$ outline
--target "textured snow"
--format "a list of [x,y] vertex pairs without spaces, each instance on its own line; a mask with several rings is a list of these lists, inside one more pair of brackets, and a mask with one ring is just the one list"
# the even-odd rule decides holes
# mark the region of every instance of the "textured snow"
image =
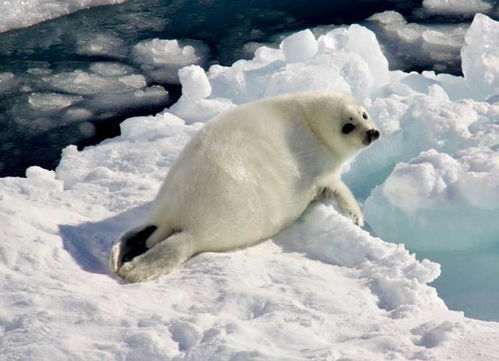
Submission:
[[192,41],[185,44],[181,44],[176,40],[153,39],[140,42],[133,47],[132,52],[132,58],[134,62],[140,65],[141,69],[155,81],[162,82],[169,82],[178,83],[178,77],[177,73],[179,69],[187,65],[203,63],[207,52],[207,46],[203,43],[199,41]]
[[445,67],[459,59],[459,52],[464,42],[464,37],[469,25],[465,24],[439,25],[430,25],[407,22],[401,14],[395,11],[386,11],[384,12],[375,14],[368,18],[368,22],[376,32],[385,46],[385,49],[392,65],[399,69],[400,65],[425,66],[431,64],[435,66],[438,71],[446,70]]
[[[229,101],[235,104],[239,104],[278,94],[317,89],[342,90],[353,94],[363,100],[377,86],[386,84],[389,79],[388,63],[383,55],[374,35],[368,30],[357,25],[353,25],[346,29],[336,29],[324,36],[319,37],[316,41],[320,49],[315,56],[307,58],[300,62],[294,61],[286,62],[284,52],[278,49],[261,48],[257,51],[253,60],[239,60],[230,67],[225,67],[218,65],[211,66],[207,75],[212,87],[211,96],[207,99],[180,103],[171,110],[175,113],[189,122],[200,121],[195,117],[191,118],[187,113],[190,109],[213,106],[213,111],[206,116],[211,116],[219,112],[219,103],[225,104]],[[285,39],[283,44],[289,41]]]
[[[440,265],[411,255],[400,242],[406,242],[413,249],[428,247],[446,250],[453,238],[466,249],[498,241],[488,237],[497,233],[499,161],[499,107],[494,102],[466,86],[468,79],[430,72],[419,74],[388,70],[388,64],[373,34],[364,27],[354,26],[334,30],[315,39],[318,52],[290,61],[282,49],[259,48],[252,60],[241,60],[228,67],[213,65],[203,77],[200,68],[190,66],[179,77],[186,90],[177,104],[155,116],[131,118],[122,123],[122,135],[78,152],[75,146],[67,147],[55,172],[35,167],[28,168],[25,178],[0,178],[0,264],[2,292],[0,299],[0,360],[292,360],[499,360],[499,324],[466,318],[462,312],[450,311],[432,286],[426,285],[440,275]],[[166,277],[145,284],[124,284],[110,276],[105,267],[109,250],[119,234],[141,222],[168,169],[188,140],[213,116],[233,106],[272,95],[310,89],[334,89],[350,92],[363,100],[385,137],[360,155],[347,167],[344,177],[364,204],[367,222],[378,239],[339,214],[331,203],[314,203],[298,221],[271,239],[253,247],[225,253],[202,253]],[[131,91],[144,82],[120,66],[94,65],[91,74],[69,74],[62,80],[51,74],[45,75],[47,85],[71,90],[71,97],[83,96],[97,87],[119,85]],[[496,31],[499,23],[477,15],[474,24],[485,31],[482,38],[470,36],[466,46],[487,51],[478,44]],[[37,106],[57,108],[78,100],[46,94],[33,100]],[[426,240],[431,231],[441,236],[431,244]],[[469,67],[489,71],[487,62]],[[103,75],[114,78],[100,86]],[[7,73],[4,82],[13,81]]]
[[489,2],[481,0],[423,0],[423,7],[428,13],[433,14],[440,14],[444,15],[457,14],[467,14],[486,13],[492,9],[492,6]]
[[473,96],[484,99],[499,95],[499,49],[497,45],[499,42],[499,29],[496,22],[485,15],[477,14],[474,19],[466,36],[466,43],[461,52],[463,67],[463,72],[465,76],[466,82]]
[[[477,14],[466,36],[466,44],[462,51],[464,80],[459,86],[468,88],[467,95],[452,92],[452,88],[458,85],[457,78],[448,83],[448,77],[436,76],[432,73],[412,74],[412,78],[402,75],[401,82],[427,93],[427,96],[401,98],[392,96],[390,101],[376,99],[373,116],[383,119],[381,125],[389,121],[388,133],[392,133],[389,155],[382,155],[376,162],[386,165],[391,162],[390,168],[399,163],[382,186],[376,189],[366,201],[366,217],[373,230],[383,238],[407,242],[412,249],[448,251],[490,246],[497,243],[497,222],[499,202],[499,191],[497,159],[497,145],[499,141],[499,104],[485,101],[494,98],[499,93],[497,71],[499,54],[491,44],[499,39],[499,24],[484,15]],[[352,168],[353,173],[363,172],[368,160],[360,156],[358,170],[355,163]],[[388,103],[392,108],[389,113],[381,114]],[[403,231],[404,235],[392,233],[394,228]],[[387,178],[384,174],[378,178]],[[394,114],[398,121],[393,119]]]
[[37,23],[73,13],[79,10],[97,6],[117,4],[125,2],[127,0],[4,0],[0,2],[0,33],[11,29],[27,27]]
[[299,61],[303,61],[313,56],[317,53],[318,49],[318,45],[314,35],[309,29],[308,29],[295,33],[284,39],[285,40],[281,43],[281,47],[286,61],[291,62]]
[[[484,248],[497,244],[499,208],[499,151],[484,147],[462,149],[453,156],[433,150],[423,152],[409,163],[399,163],[381,187],[377,187],[367,200],[365,206],[366,217],[373,230],[388,239],[395,239],[403,241],[413,249],[427,251],[431,250],[444,251]],[[456,225],[455,219],[459,220],[459,228]],[[460,216],[465,211],[466,217]]]
[[[82,70],[55,72],[47,68],[32,68],[27,71],[28,76],[16,76],[11,73],[0,73],[0,92],[3,84],[5,93],[12,91],[20,91],[19,95],[9,104],[7,110],[17,125],[32,134],[36,134],[72,123],[79,123],[83,125],[82,132],[86,136],[92,136],[93,126],[89,123],[83,123],[88,120],[103,119],[123,114],[127,110],[144,106],[164,103],[169,95],[160,85],[149,86],[144,76],[136,73],[136,70],[129,66],[113,62],[100,62],[91,64],[87,70]],[[12,127],[11,132],[18,131]]]
[[200,66],[195,65],[191,65],[183,68],[179,70],[178,74],[180,82],[182,86],[182,95],[188,98],[193,99],[199,99],[207,97],[211,94],[211,86],[207,77],[204,71]]
[[[12,133],[19,133],[19,127],[26,127],[31,135],[65,126],[70,123],[108,119],[121,116],[137,109],[148,107],[157,107],[165,104],[168,98],[168,92],[160,85],[150,83],[179,83],[178,70],[189,64],[203,64],[207,50],[206,44],[196,41],[185,42],[181,44],[176,40],[167,40],[153,39],[140,42],[131,48],[121,39],[110,33],[85,34],[78,36],[75,46],[77,54],[108,58],[109,61],[90,63],[88,67],[73,70],[53,69],[49,65],[37,64],[38,66],[17,73],[5,72],[0,74],[0,96],[9,96],[9,101],[3,103],[9,120],[13,121],[15,126],[9,127],[5,132]],[[92,135],[93,127],[90,123],[84,123],[84,138]],[[204,89],[193,89],[198,93],[209,95],[209,83],[205,83]],[[139,67],[142,73],[131,65],[127,65],[122,62],[131,63]],[[200,68],[197,76],[204,77],[204,73]]]

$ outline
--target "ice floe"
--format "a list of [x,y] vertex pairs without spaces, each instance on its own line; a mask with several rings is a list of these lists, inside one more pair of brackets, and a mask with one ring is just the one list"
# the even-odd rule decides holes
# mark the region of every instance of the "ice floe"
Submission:
[[12,29],[27,27],[37,23],[70,14],[80,10],[96,6],[117,4],[125,2],[127,0],[31,0],[27,1],[11,0],[5,0],[0,3],[0,33]]
[[[259,48],[252,60],[240,60],[230,67],[212,66],[204,76],[196,66],[182,70],[180,80],[187,89],[177,104],[155,116],[131,118],[122,123],[122,135],[78,152],[75,146],[66,147],[55,173],[35,167],[27,170],[26,178],[0,178],[0,224],[4,241],[0,246],[1,286],[5,291],[0,299],[1,353],[13,359],[158,360],[410,360],[499,360],[499,324],[466,318],[462,312],[449,311],[435,289],[427,285],[441,273],[438,264],[417,258],[399,243],[404,241],[412,249],[438,248],[445,251],[496,244],[497,202],[499,112],[493,82],[483,94],[467,86],[467,74],[493,73],[494,62],[470,62],[464,78],[426,72],[422,74],[388,70],[388,64],[373,34],[365,27],[351,26],[312,39],[308,31],[279,49]],[[343,175],[364,205],[367,222],[379,239],[338,214],[331,203],[314,203],[300,219],[278,235],[254,247],[233,252],[201,254],[171,274],[151,283],[126,285],[110,277],[105,267],[108,251],[119,234],[142,220],[163,178],[186,142],[214,115],[238,104],[290,91],[332,89],[350,92],[363,100],[383,132],[384,139],[357,157]],[[140,76],[96,65],[92,73],[70,75],[64,82],[51,74],[41,76],[48,88],[68,89],[73,97],[84,96],[99,84],[103,73],[113,77],[102,86],[118,85],[134,93],[143,88]],[[484,16],[476,16],[472,27],[483,29],[482,37],[467,36],[467,45],[480,60],[488,50],[479,43],[493,37],[499,24]],[[75,98],[57,98],[46,94],[33,100],[37,106],[56,108],[79,100]],[[308,55],[297,59],[294,46],[305,46]]]

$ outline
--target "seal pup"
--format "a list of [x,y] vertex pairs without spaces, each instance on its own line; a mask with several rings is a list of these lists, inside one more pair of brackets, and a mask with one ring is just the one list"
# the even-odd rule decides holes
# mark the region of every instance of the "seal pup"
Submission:
[[341,213],[351,218],[356,225],[363,226],[363,218],[360,208],[350,190],[340,178],[342,164],[380,137],[380,132],[361,103],[349,95],[336,92],[304,92],[269,98],[236,107],[213,118],[189,141],[169,171],[158,193],[146,222],[123,235],[112,248],[109,264],[111,271],[130,282],[151,280],[165,274],[194,255],[208,251],[224,251],[254,244],[274,235],[296,220],[311,202],[321,197],[334,198]]

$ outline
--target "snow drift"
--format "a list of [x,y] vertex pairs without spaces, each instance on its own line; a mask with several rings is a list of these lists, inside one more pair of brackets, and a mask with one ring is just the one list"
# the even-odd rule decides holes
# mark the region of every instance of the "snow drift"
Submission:
[[[461,312],[449,311],[434,289],[426,284],[439,276],[440,266],[427,260],[419,261],[401,245],[388,243],[353,225],[329,204],[316,203],[291,227],[257,246],[228,253],[208,253],[197,256],[165,278],[145,284],[124,284],[108,275],[105,266],[110,246],[121,232],[141,222],[163,178],[185,143],[209,118],[232,106],[272,95],[312,89],[346,90],[364,101],[386,138],[355,159],[346,171],[345,178],[365,204],[366,220],[377,235],[395,242],[405,241],[415,248],[477,247],[491,243],[497,230],[490,220],[497,219],[499,109],[495,99],[496,83],[480,73],[494,74],[494,66],[497,54],[480,44],[498,32],[499,24],[482,15],[477,15],[468,33],[463,53],[470,52],[464,79],[443,74],[391,72],[373,33],[358,25],[337,29],[317,38],[307,31],[293,35],[282,43],[280,49],[258,48],[253,59],[238,61],[230,67],[212,66],[207,73],[193,65],[179,72],[184,91],[177,104],[155,116],[132,118],[122,123],[122,135],[79,152],[73,145],[66,148],[56,172],[34,167],[27,169],[26,178],[0,178],[0,225],[1,229],[0,262],[2,294],[0,298],[0,359],[17,360],[381,360],[499,360],[499,324],[465,318]],[[448,242],[470,224],[481,232],[472,239],[462,235],[454,246]],[[485,30],[479,37],[476,28]],[[487,90],[478,94],[475,87]]]

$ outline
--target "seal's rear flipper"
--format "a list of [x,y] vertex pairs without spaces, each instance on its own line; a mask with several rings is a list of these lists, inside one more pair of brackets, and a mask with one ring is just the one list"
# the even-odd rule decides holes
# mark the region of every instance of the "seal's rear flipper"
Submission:
[[158,227],[154,225],[147,225],[132,230],[124,234],[117,243],[113,246],[109,262],[109,266],[112,272],[116,272],[123,264],[144,253],[148,250],[146,243],[147,239],[156,231]]
[[141,282],[155,279],[168,273],[188,259],[197,253],[196,242],[189,233],[180,231],[172,234],[146,251],[146,252],[121,265],[117,271],[116,274],[129,282]]

